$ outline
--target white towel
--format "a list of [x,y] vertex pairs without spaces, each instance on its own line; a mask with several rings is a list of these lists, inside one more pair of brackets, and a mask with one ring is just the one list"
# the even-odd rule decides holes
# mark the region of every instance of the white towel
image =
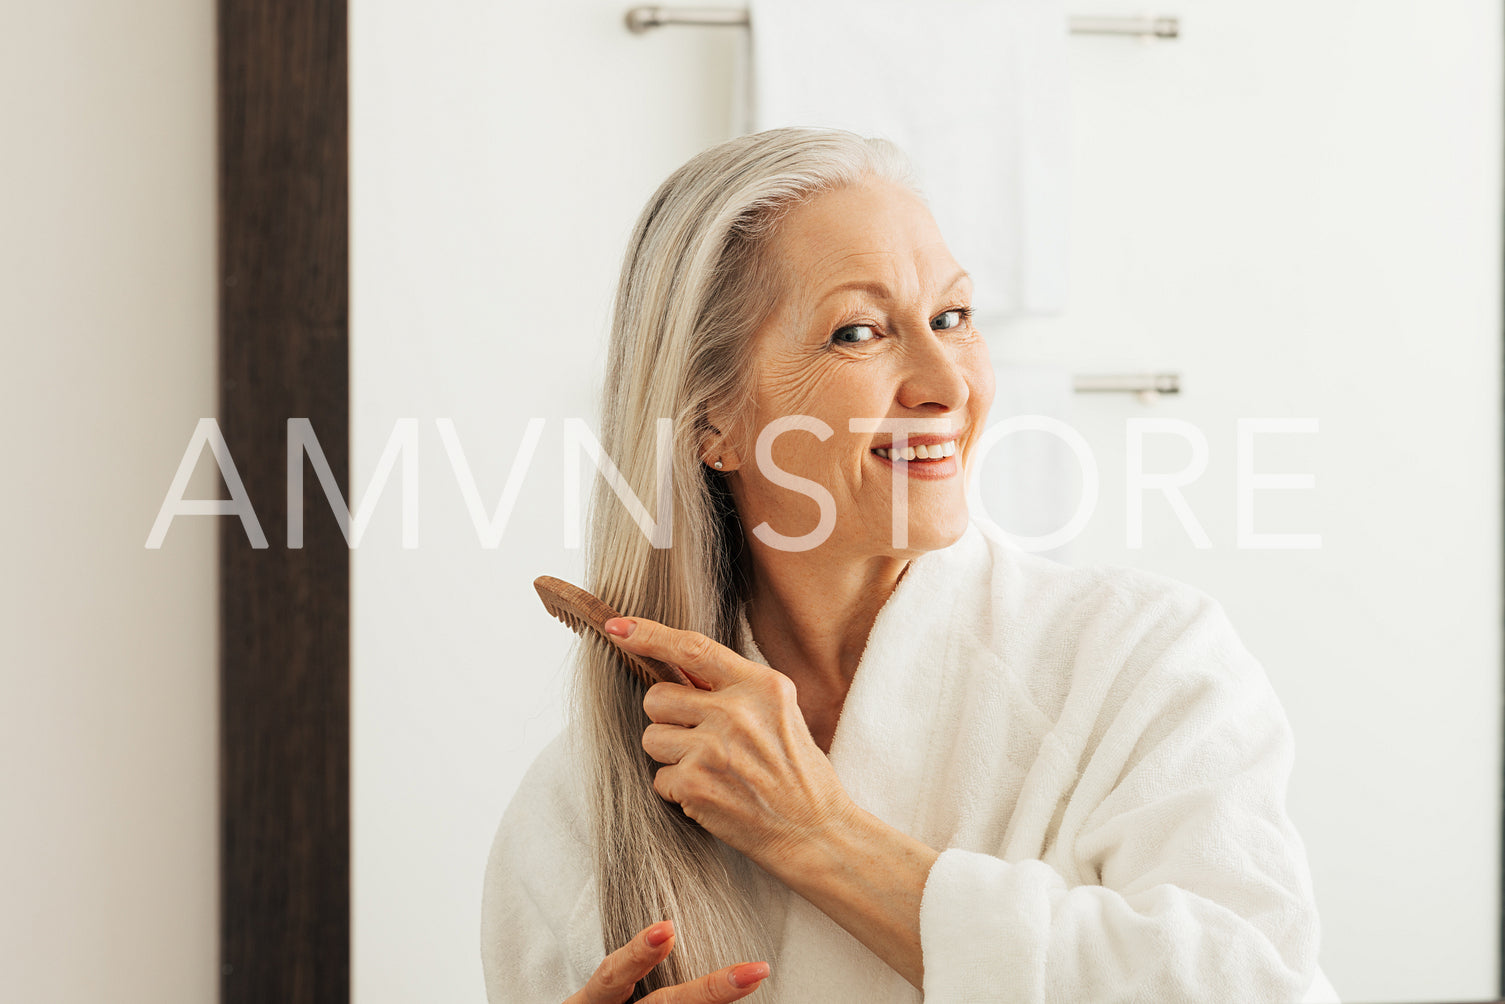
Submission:
[[[976,484],[972,497],[975,518],[990,520],[1013,542],[1055,561],[1069,562],[1073,551],[1071,540],[1048,547],[1049,535],[1074,536],[1069,527],[1083,504],[1095,504],[1095,471],[1088,470],[1080,453],[1091,450],[1072,425],[1073,386],[1071,373],[1061,367],[1034,365],[995,365],[995,398],[987,422],[984,444],[993,439],[975,472]],[[1017,430],[1002,434],[1002,423],[1011,423]],[[1041,425],[1043,429],[1027,429],[1023,420]]]
[[895,141],[914,162],[923,192],[956,260],[974,276],[974,308],[985,314],[1054,314],[1064,310],[1067,292],[1069,101],[1066,55],[1067,13],[1054,0],[754,0],[750,4],[750,81],[742,81],[735,100],[747,102],[739,124],[749,131],[794,125],[842,128]]

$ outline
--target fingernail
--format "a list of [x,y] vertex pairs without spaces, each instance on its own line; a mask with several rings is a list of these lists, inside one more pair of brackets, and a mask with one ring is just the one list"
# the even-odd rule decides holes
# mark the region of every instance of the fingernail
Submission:
[[646,941],[650,947],[658,947],[667,941],[672,933],[672,922],[664,921],[651,926],[646,935]]
[[605,629],[609,634],[625,638],[631,635],[636,625],[632,619],[623,617],[608,619],[604,624]]
[[767,977],[770,971],[767,962],[758,962],[742,964],[733,968],[730,977],[733,986],[739,989],[746,988]]

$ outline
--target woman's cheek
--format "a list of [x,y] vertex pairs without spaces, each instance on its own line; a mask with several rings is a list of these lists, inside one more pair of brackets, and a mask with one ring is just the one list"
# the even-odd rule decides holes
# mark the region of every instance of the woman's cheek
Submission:
[[991,407],[996,389],[996,378],[991,357],[985,344],[979,337],[968,346],[964,365],[968,375],[967,380],[969,387],[969,410],[974,424],[980,429]]

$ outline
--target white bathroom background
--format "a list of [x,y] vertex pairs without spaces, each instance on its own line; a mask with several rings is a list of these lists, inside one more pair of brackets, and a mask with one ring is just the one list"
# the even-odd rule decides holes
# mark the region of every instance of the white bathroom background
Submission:
[[[1346,1001],[1492,998],[1499,943],[1501,740],[1501,6],[1485,0],[1166,1],[1148,13],[1180,16],[1179,40],[1072,37],[1071,293],[1063,315],[997,322],[987,329],[997,360],[1088,373],[1178,372],[1183,393],[1148,405],[1126,394],[1075,395],[1073,420],[1099,464],[1100,499],[1071,559],[1135,564],[1190,581],[1218,597],[1273,681],[1297,736],[1289,809],[1307,844],[1324,928],[1321,966]],[[485,1001],[477,945],[482,874],[493,831],[524,769],[561,724],[567,632],[542,611],[530,584],[539,573],[577,578],[581,556],[563,546],[560,448],[565,417],[593,418],[612,290],[629,226],[655,185],[692,153],[729,137],[737,28],[665,28],[637,37],[623,27],[624,2],[360,1],[351,4],[352,494],[365,492],[397,420],[418,419],[421,546],[405,550],[394,482],[353,556],[353,982],[359,1004]],[[1179,419],[1205,434],[1206,470],[1180,489],[1208,547],[1159,490],[1143,493],[1143,547],[1130,547],[1126,527],[1128,421]],[[541,443],[499,547],[480,546],[435,419],[451,418],[488,511],[497,503],[529,419],[545,419]],[[1310,475],[1311,485],[1253,492],[1256,532],[1321,535],[1318,549],[1241,548],[1238,517],[1241,418],[1308,422],[1251,436],[1243,452],[1259,475]],[[1141,469],[1173,475],[1195,460],[1192,442],[1173,432],[1147,432]],[[1074,1],[1071,14],[1146,14],[1123,0]]]

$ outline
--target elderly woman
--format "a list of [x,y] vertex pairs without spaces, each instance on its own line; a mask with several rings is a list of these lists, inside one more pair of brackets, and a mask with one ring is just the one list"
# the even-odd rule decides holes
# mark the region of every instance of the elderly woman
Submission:
[[[970,277],[951,255],[893,146],[839,131],[782,129],[738,138],[696,155],[655,192],[631,236],[616,301],[601,427],[603,448],[633,488],[672,492],[672,540],[651,540],[611,489],[596,486],[585,586],[628,615],[580,647],[572,724],[532,765],[498,830],[485,882],[482,950],[491,1002],[727,1002],[751,995],[787,1002],[1300,1000],[1317,978],[1318,922],[1303,845],[1283,806],[1293,747],[1288,722],[1265,676],[1214,600],[1190,586],[1128,567],[1069,568],[992,539],[969,520],[965,487],[994,391],[988,350],[970,315]],[[624,651],[679,665],[695,685],[640,685],[626,668]],[[672,419],[672,440],[660,441],[659,419]]]

